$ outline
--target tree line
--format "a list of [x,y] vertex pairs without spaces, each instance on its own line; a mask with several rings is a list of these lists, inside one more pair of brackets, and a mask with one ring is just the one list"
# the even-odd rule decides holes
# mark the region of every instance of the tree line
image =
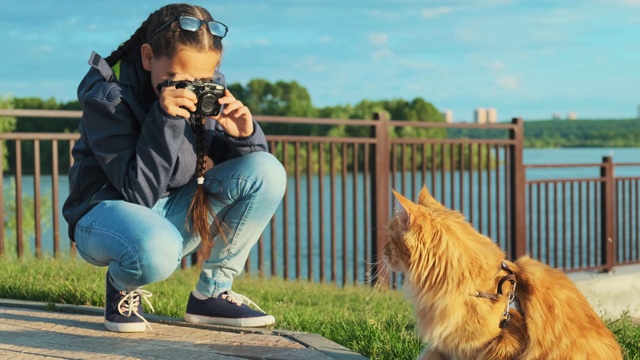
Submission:
[[[295,81],[278,81],[273,83],[263,79],[253,79],[245,85],[234,83],[229,86],[229,90],[250,109],[254,115],[344,119],[372,119],[374,113],[382,112],[391,120],[399,120],[419,122],[444,122],[444,116],[434,105],[420,97],[410,100],[398,99],[373,101],[365,99],[356,104],[315,107],[307,90]],[[640,119],[582,120],[544,120],[532,121],[525,119],[525,147],[547,148],[552,147],[633,147],[640,143]],[[302,135],[344,137],[368,137],[369,128],[359,126],[262,123],[265,133],[276,135]],[[457,128],[453,129],[436,128],[394,127],[391,137],[396,138],[506,138],[506,132],[500,130],[472,129]],[[0,132],[59,132],[72,133],[77,131],[78,119],[26,118],[20,119],[0,117]],[[59,102],[54,99],[0,97],[0,108],[62,110],[82,110],[79,101]],[[50,168],[51,150],[47,141],[41,143],[42,170],[46,173]],[[24,163],[23,168],[28,173],[32,168],[33,148],[24,143],[22,148]],[[59,146],[60,172],[65,173],[68,166],[70,149]],[[3,151],[5,156],[4,171],[14,159],[14,150],[4,144]],[[304,157],[318,155],[302,153]]]
[[[524,119],[524,148],[564,148],[587,147],[638,147],[640,143],[640,119],[612,119],[558,120],[530,120]],[[473,129],[449,129],[447,133],[449,137],[478,139],[489,138],[506,138],[505,133],[500,131],[477,131]]]

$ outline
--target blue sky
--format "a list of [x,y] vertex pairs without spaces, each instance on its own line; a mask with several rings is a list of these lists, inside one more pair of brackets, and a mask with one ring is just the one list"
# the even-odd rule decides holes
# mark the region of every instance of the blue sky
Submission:
[[[207,8],[215,18],[229,26],[221,68],[228,82],[245,84],[251,79],[262,78],[272,81],[296,81],[308,90],[315,106],[355,104],[364,99],[412,99],[420,97],[432,103],[440,110],[452,110],[455,121],[471,121],[476,107],[496,107],[501,122],[517,116],[527,119],[548,119],[553,112],[565,117],[573,111],[580,118],[630,118],[638,116],[640,101],[640,0],[537,0],[525,1],[507,0],[449,1],[415,0],[237,0],[193,2]],[[148,14],[168,2],[119,0],[99,1],[2,0],[0,7],[0,35],[3,40],[2,61],[0,68],[0,96],[55,98],[60,101],[74,100],[77,85],[88,69],[87,60],[92,50],[105,56],[133,33]]]

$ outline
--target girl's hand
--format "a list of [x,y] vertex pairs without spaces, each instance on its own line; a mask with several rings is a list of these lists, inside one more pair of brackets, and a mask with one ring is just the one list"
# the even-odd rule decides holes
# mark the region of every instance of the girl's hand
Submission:
[[[166,86],[161,89],[159,96],[159,103],[164,111],[173,116],[179,116],[186,119],[190,118],[192,112],[196,111],[197,96],[191,91],[183,88],[179,89],[175,88],[175,86]],[[193,78],[187,75],[180,74],[173,77],[172,80],[180,80],[193,81]]]
[[244,105],[231,94],[228,89],[225,89],[225,96],[218,100],[220,104],[225,105],[219,116],[212,118],[218,121],[228,135],[235,137],[246,137],[252,135],[254,130],[252,115],[248,107]]

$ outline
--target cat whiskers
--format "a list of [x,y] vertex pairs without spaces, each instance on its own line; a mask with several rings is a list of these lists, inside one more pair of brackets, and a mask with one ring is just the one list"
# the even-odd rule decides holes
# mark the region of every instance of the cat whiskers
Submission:
[[386,264],[383,260],[379,260],[374,262],[365,261],[365,266],[370,269],[373,269],[374,272],[370,274],[369,279],[365,280],[364,284],[374,282],[378,282],[387,279],[390,272]]
[[374,269],[374,273],[372,273],[366,284],[373,284],[372,289],[371,295],[366,299],[369,300],[373,297],[378,295],[382,290],[386,290],[388,287],[388,281],[390,273],[390,269],[389,269],[384,261],[380,260],[375,262],[365,262],[369,269]]

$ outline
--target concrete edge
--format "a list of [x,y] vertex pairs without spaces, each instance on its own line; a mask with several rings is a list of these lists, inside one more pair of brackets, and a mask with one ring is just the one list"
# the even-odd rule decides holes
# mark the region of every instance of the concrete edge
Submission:
[[[146,321],[175,326],[188,327],[243,334],[259,334],[285,337],[306,347],[314,349],[333,359],[342,360],[367,360],[367,358],[343,346],[321,336],[317,334],[293,331],[262,328],[245,328],[217,325],[195,324],[188,323],[178,318],[163,316],[148,313],[145,317]],[[17,300],[0,298],[0,307],[29,309],[97,316],[104,316],[104,309],[100,307],[41,302],[24,300]]]

